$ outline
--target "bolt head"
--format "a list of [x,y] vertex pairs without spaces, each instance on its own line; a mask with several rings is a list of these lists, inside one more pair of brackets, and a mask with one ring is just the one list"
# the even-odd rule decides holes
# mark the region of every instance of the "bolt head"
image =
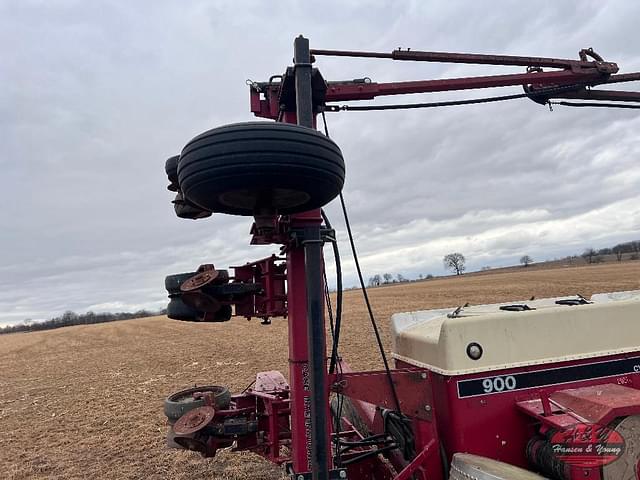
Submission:
[[425,405],[424,407],[425,411],[430,412],[432,407],[429,405]]
[[473,360],[478,360],[482,357],[483,353],[483,349],[481,345],[475,342],[468,344],[466,351],[468,356]]
[[347,472],[343,470],[339,472],[339,477],[342,478],[347,478]]
[[426,379],[427,378],[427,374],[424,372],[422,373],[420,374],[422,375],[420,375],[422,379]]
[[298,475],[297,478],[297,480],[304,480],[304,475]]

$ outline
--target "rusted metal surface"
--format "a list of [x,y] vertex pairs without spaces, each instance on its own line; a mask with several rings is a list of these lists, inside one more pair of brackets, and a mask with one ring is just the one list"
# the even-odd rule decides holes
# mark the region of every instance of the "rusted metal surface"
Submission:
[[181,291],[188,292],[196,290],[201,288],[206,285],[210,284],[212,282],[218,277],[219,273],[212,264],[207,265],[203,265],[198,268],[199,272],[195,275],[184,282],[181,286]]
[[176,435],[190,435],[202,430],[212,421],[215,416],[215,408],[206,405],[187,412],[179,418],[173,426],[173,430]]

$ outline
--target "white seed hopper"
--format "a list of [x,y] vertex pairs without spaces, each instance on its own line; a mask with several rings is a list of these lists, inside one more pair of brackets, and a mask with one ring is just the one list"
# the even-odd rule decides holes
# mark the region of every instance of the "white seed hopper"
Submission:
[[393,314],[392,319],[393,357],[414,366],[424,367],[444,375],[454,375],[573,360],[640,351],[640,290],[623,292],[596,294],[588,300],[578,296],[528,300]]

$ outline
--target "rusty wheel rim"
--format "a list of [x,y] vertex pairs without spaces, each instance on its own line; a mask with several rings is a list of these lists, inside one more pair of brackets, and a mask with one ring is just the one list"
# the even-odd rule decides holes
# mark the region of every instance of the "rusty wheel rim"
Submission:
[[205,428],[215,416],[215,411],[213,407],[209,406],[203,406],[198,408],[191,410],[186,413],[174,424],[173,429],[175,434],[181,436],[193,434]]
[[182,292],[188,292],[193,291],[199,289],[208,284],[212,282],[217,278],[219,274],[217,270],[213,269],[208,269],[198,273],[192,277],[183,282],[180,288]]

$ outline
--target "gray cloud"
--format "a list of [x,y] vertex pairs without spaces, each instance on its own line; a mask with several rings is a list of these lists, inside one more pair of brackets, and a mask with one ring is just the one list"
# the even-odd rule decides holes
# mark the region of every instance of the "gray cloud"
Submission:
[[[636,22],[640,9],[634,2],[581,2],[580,10],[570,3],[547,2],[523,9],[521,2],[493,2],[491,10],[480,2],[288,2],[189,1],[185,2],[0,2],[0,71],[4,80],[0,98],[0,140],[5,149],[0,158],[5,201],[0,212],[0,322],[49,317],[65,310],[114,310],[161,306],[164,302],[163,279],[166,274],[187,271],[206,261],[223,266],[265,256],[271,249],[248,247],[249,219],[218,216],[194,223],[174,217],[163,171],[164,159],[178,152],[190,137],[223,123],[251,120],[245,79],[263,80],[282,71],[290,63],[293,36],[304,32],[316,47],[391,51],[398,46],[437,50],[575,57],[578,50],[591,46],[627,71],[640,70]],[[508,103],[422,111],[329,114],[329,127],[349,163],[346,194],[366,272],[440,273],[442,255],[453,249],[464,251],[473,267],[510,263],[524,252],[541,259],[636,237],[640,234],[638,114],[630,111],[555,108],[554,113],[525,100]],[[377,81],[485,74],[496,68],[320,58],[317,64],[329,80],[368,76]],[[382,99],[379,103],[481,96],[487,91]],[[334,203],[326,209],[340,228],[340,213]],[[342,230],[339,235],[347,265],[350,257]]]

